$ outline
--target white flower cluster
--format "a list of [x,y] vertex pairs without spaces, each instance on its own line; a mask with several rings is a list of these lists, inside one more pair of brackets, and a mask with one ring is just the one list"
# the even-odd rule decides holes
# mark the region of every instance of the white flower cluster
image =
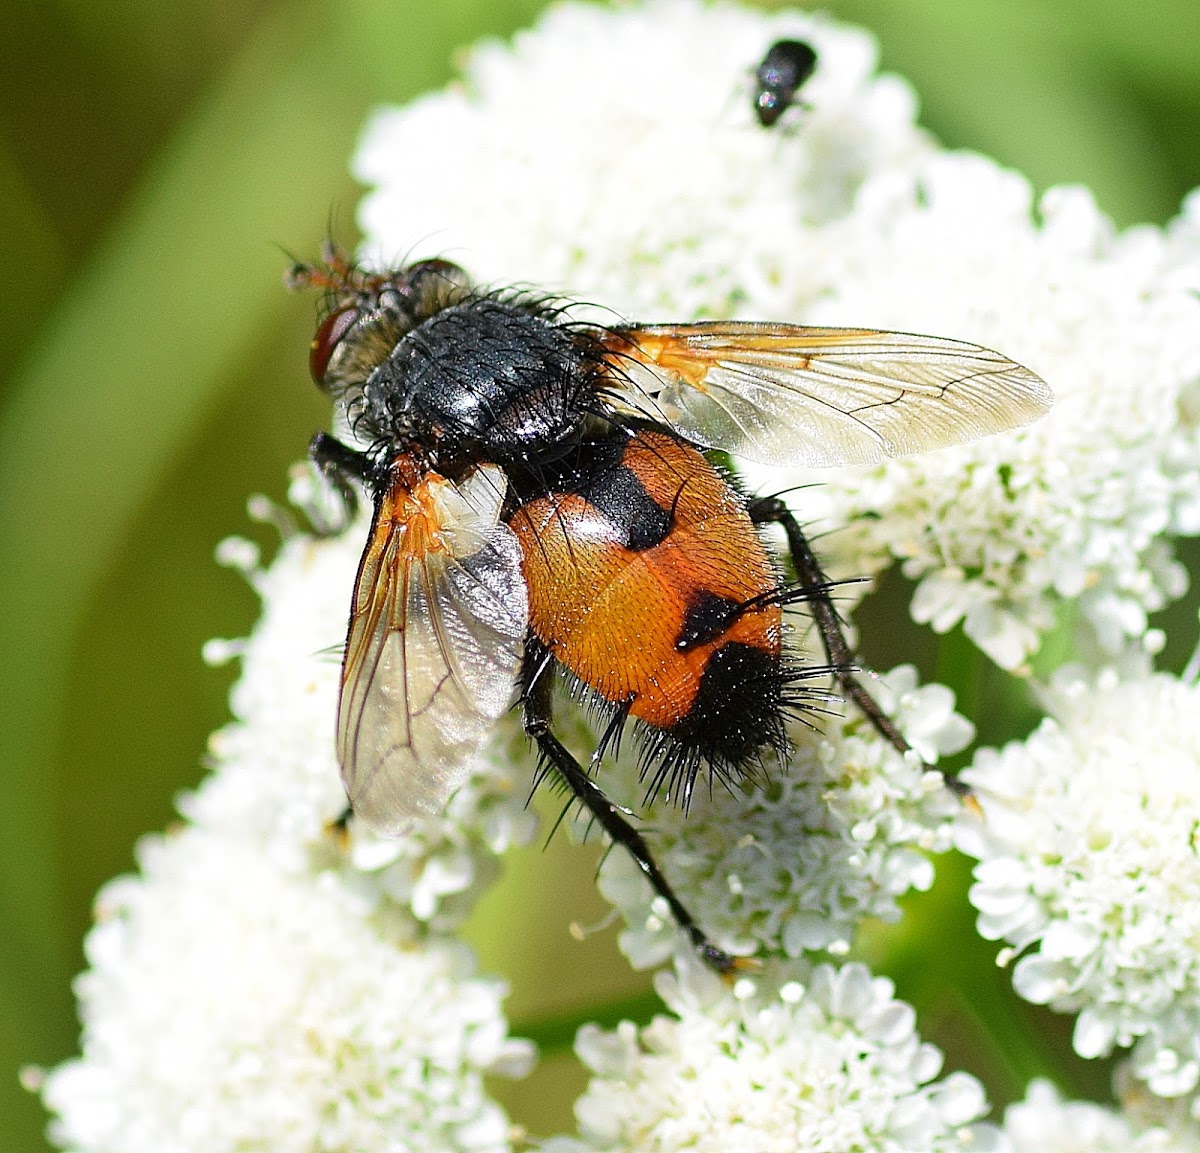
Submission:
[[[687,907],[703,910],[703,925],[718,945],[732,954],[781,953],[794,958],[806,951],[846,952],[857,924],[870,916],[893,922],[901,916],[897,899],[911,890],[928,890],[935,874],[927,853],[948,850],[959,803],[946,788],[941,775],[895,752],[856,711],[845,720],[823,716],[819,731],[796,732],[795,757],[769,784],[740,791],[698,790],[687,813],[671,803],[657,804],[649,815],[652,845],[670,883]],[[913,669],[902,666],[872,683],[879,701],[928,763],[964,747],[974,734],[970,724],[953,711],[953,696],[941,684],[918,688]],[[639,968],[661,963],[680,945],[679,933],[628,854],[609,854],[600,872],[600,891],[621,910],[628,927],[621,935],[621,948]],[[627,778],[624,791],[633,802],[639,785]]]
[[43,1089],[46,1104],[59,1114],[51,1135],[66,1148],[91,1153],[136,1153],[167,1149],[183,1153],[232,1153],[248,1149],[303,1153],[409,1148],[505,1153],[509,1146],[508,1120],[483,1090],[484,1073],[522,1074],[533,1056],[528,1043],[506,1040],[499,985],[470,977],[470,957],[448,943],[410,950],[399,947],[369,900],[331,872],[290,871],[245,838],[190,826],[174,836],[146,839],[139,847],[140,876],[119,878],[102,890],[86,948],[90,969],[77,980],[83,1023],[82,1056],[51,1072]]
[[1030,1084],[1025,1099],[1006,1108],[999,1153],[1198,1153],[1200,1149],[1200,1129],[1178,1102],[1166,1102],[1145,1092],[1123,1071],[1118,1071],[1117,1094],[1122,1106],[1121,1111],[1089,1102],[1066,1101],[1049,1081],[1037,1079]]
[[939,1081],[942,1053],[916,1036],[912,1008],[894,999],[891,981],[872,977],[863,965],[775,965],[756,978],[739,980],[732,989],[693,963],[657,976],[656,989],[674,1016],[658,1016],[643,1030],[626,1021],[610,1034],[591,1026],[581,1031],[575,1048],[594,1076],[576,1108],[580,1137],[555,1139],[541,1145],[538,1153],[794,1153],[834,1150],[875,1150],[902,1153],[994,1149],[995,1133],[989,1126],[975,1124],[987,1107],[976,1079],[955,1073]]
[[[1046,377],[1058,397],[1054,413],[1034,427],[915,459],[827,475],[794,497],[799,517],[821,529],[831,571],[872,576],[896,560],[918,585],[911,612],[941,632],[959,624],[1002,667],[1022,670],[1065,601],[1077,606],[1085,656],[1140,666],[1160,643],[1146,617],[1185,589],[1169,538],[1200,532],[1200,195],[1168,230],[1115,231],[1083,191],[1058,189],[1035,205],[1027,182],[980,157],[944,153],[915,125],[915,99],[901,80],[877,76],[871,38],[812,14],[755,12],[694,0],[647,0],[613,8],[563,3],[508,47],[489,42],[472,52],[463,85],[375,117],[355,163],[372,190],[362,206],[367,256],[384,264],[434,254],[460,261],[479,283],[535,285],[646,321],[732,316],[941,333],[995,347]],[[582,1030],[577,1049],[594,1076],[578,1106],[579,1136],[544,1142],[541,1153],[818,1150],[1194,1150],[1200,1085],[1200,708],[1195,685],[1146,675],[1060,683],[1050,719],[1026,741],[979,755],[970,773],[982,818],[963,817],[937,774],[897,754],[855,714],[796,735],[797,758],[762,791],[697,793],[687,816],[664,806],[651,813],[650,839],[664,871],[698,921],[731,953],[765,955],[765,971],[728,988],[683,953],[657,986],[671,1012],[644,1029]],[[497,985],[472,977],[468,957],[446,940],[496,871],[495,854],[534,832],[525,804],[532,763],[514,716],[442,815],[389,842],[338,821],[345,804],[333,751],[340,650],[365,524],[335,539],[290,535],[268,569],[246,541],[223,547],[263,596],[264,616],[250,639],[211,648],[244,660],[230,725],[212,738],[213,774],[180,804],[189,826],[141,846],[141,873],[104,889],[80,991],[84,1052],[45,1079],[56,1139],[79,1153],[155,1150],[508,1150],[509,1126],[481,1077],[526,1068],[530,1047],[508,1039]],[[862,918],[896,919],[900,895],[932,884],[931,853],[954,837],[980,860],[973,894],[983,935],[1008,942],[1020,993],[1078,1016],[1074,1045],[1089,1057],[1131,1044],[1136,1087],[1122,1092],[1124,1113],[1065,1102],[1039,1083],[998,1129],[976,1123],[986,1109],[979,1083],[962,1073],[938,1080],[942,1056],[916,1037],[912,1011],[859,965],[813,967],[804,951],[843,953]],[[927,762],[971,739],[949,690],[896,669],[875,688]],[[640,966],[665,961],[679,936],[626,854],[607,859],[600,884],[628,920],[622,946]],[[784,36],[808,40],[820,61],[799,105],[769,132],[753,120],[750,75],[769,44]],[[776,492],[816,477],[748,469],[752,480]],[[638,800],[635,772],[605,776],[617,799]]]
[[1031,1001],[1078,1014],[1073,1043],[1079,1054],[1090,1058],[1133,1043],[1132,1068],[1159,1095],[1194,1093],[1200,1083],[1200,814],[1200,688],[1161,674],[1123,683],[1106,674],[1095,685],[1064,675],[1059,682],[1052,714],[1026,741],[1010,743],[1001,751],[981,750],[964,777],[975,789],[983,819],[963,818],[961,845],[978,860],[971,900],[979,911],[978,931],[987,939],[1004,939],[1019,958],[1012,975],[1018,992]]

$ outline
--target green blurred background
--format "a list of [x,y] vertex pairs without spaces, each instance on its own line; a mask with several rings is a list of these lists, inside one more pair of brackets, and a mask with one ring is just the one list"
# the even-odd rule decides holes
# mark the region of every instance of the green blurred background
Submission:
[[[20,1065],[54,1063],[76,1050],[78,1028],[70,988],[96,887],[131,864],[135,838],[172,820],[172,796],[199,779],[206,735],[223,722],[233,669],[207,669],[198,655],[205,638],[246,634],[257,603],[243,580],[213,563],[214,544],[232,531],[271,539],[245,518],[248,493],[283,497],[287,469],[328,414],[305,375],[313,302],[280,290],[284,253],[313,254],[330,221],[348,237],[357,194],[345,171],[360,126],[373,104],[405,100],[452,77],[456,49],[485,34],[507,35],[536,16],[538,0],[164,0],[7,0],[0,54],[0,208],[14,282],[0,298],[5,339],[0,356],[0,648],[5,660],[0,832],[0,1150],[44,1150],[42,1108],[16,1081]],[[878,33],[884,65],[909,77],[921,96],[923,122],[948,144],[976,148],[1026,172],[1040,189],[1060,181],[1086,182],[1118,223],[1165,222],[1200,178],[1200,4],[1187,0],[847,0],[823,6]],[[470,929],[486,966],[513,981],[512,1018],[554,1050],[594,1004],[645,1015],[647,985],[616,960],[610,931],[572,943],[561,910],[585,923],[602,915],[590,885],[594,856],[557,841],[517,855],[506,883],[486,900]],[[948,1062],[980,1074],[1001,1104],[1063,1047],[1066,1025],[1013,1004],[989,946],[971,947],[960,872],[936,899],[919,902],[904,929],[875,950],[922,1012],[923,1029],[948,1050]],[[504,1096],[518,1120],[540,1132],[565,1126],[583,1077],[561,1058]],[[918,650],[927,665],[963,647],[951,637],[939,656],[905,627],[870,657],[887,666]],[[1105,1069],[1059,1064],[1070,1092],[1103,1094]],[[931,933],[966,943],[935,972],[916,946]],[[534,888],[546,917],[511,931],[513,903]]]

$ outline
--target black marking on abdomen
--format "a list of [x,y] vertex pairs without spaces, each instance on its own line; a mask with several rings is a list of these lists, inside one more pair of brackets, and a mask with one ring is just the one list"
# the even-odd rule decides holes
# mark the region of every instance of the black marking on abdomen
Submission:
[[671,513],[663,509],[652,500],[638,476],[629,468],[621,464],[614,464],[601,470],[578,489],[579,494],[604,515],[616,531],[622,544],[633,551],[644,551],[661,543],[670,533],[673,519]]
[[676,650],[682,652],[714,640],[730,628],[742,612],[742,602],[706,590],[699,590],[689,605],[681,628],[675,643]]

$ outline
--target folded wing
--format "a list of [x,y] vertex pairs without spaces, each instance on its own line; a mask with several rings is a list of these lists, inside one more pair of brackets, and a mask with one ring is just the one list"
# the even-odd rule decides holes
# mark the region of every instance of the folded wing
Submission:
[[378,505],[357,578],[343,668],[336,746],[352,810],[377,832],[397,836],[417,817],[438,814],[469,774],[478,750],[511,701],[527,624],[527,601],[516,537],[498,518],[507,482],[499,468],[484,465],[460,487],[431,472],[413,481],[412,470],[400,470]]

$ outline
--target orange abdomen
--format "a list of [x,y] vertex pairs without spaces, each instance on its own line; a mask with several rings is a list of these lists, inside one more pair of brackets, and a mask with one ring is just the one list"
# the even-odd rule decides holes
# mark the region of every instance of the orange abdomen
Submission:
[[[762,677],[765,697],[778,694],[783,622],[777,596],[780,581],[740,499],[699,451],[669,435],[649,430],[581,450],[581,465],[574,489],[536,498],[522,505],[509,521],[523,549],[532,634],[564,666],[595,693],[657,729],[682,733],[698,719],[738,730],[733,747],[756,746],[770,735],[746,731],[745,707],[722,721],[723,701],[737,701],[748,689],[713,681]],[[680,738],[695,746],[710,743],[720,752],[720,733],[705,733],[702,739]]]

